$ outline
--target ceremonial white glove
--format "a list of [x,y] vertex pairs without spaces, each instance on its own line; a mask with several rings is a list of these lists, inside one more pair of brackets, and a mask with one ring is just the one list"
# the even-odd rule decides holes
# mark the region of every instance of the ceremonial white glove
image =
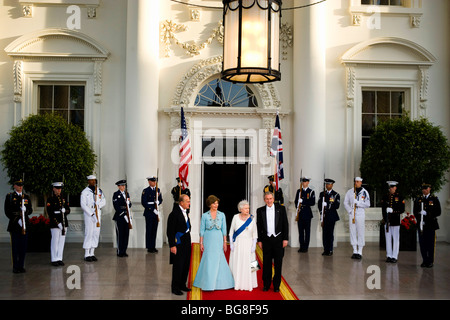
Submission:
[[95,214],[91,216],[91,217],[94,222],[98,222],[97,221]]
[[427,214],[428,213],[424,210],[420,211],[420,213],[421,215],[426,216]]
[[234,243],[231,239],[230,244],[230,250],[233,251],[234,251]]
[[63,227],[61,223],[59,223],[58,226],[59,229],[62,230],[63,230]]
[[393,211],[393,209],[391,208],[387,208],[386,211],[388,213],[392,213]]
[[130,200],[128,199],[127,198],[126,202],[129,207],[130,204]]
[[301,197],[299,200],[299,203],[302,203],[303,201],[303,199]]
[[65,208],[62,208],[61,211],[63,214],[66,212]]
[[322,204],[325,208],[327,206],[327,202],[323,201]]
[[153,209],[155,210],[153,211],[155,215],[159,216],[157,215],[159,215],[159,211],[157,209]]
[[26,206],[22,206],[21,209],[21,210],[25,212],[26,210]]
[[22,219],[20,219],[19,218],[18,223],[20,226],[21,228],[22,226]]
[[254,253],[256,249],[256,245],[257,241],[256,239],[253,239],[253,243],[251,249],[251,253]]
[[128,218],[125,214],[124,217],[124,218],[127,223],[129,222]]

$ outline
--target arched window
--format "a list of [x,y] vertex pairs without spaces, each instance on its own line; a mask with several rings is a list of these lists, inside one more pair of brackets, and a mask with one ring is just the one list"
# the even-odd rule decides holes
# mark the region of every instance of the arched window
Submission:
[[248,107],[253,108],[258,106],[257,100],[253,92],[250,87],[244,84],[233,83],[217,78],[204,85],[199,91],[194,102],[196,107]]

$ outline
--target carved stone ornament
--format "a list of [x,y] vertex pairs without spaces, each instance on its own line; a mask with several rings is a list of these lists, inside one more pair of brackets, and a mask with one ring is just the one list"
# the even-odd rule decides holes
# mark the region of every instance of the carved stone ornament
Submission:
[[170,47],[173,42],[181,48],[185,50],[185,54],[188,56],[193,57],[200,54],[200,51],[204,49],[211,44],[215,38],[219,43],[223,44],[223,39],[224,33],[222,21],[219,21],[218,26],[214,28],[211,34],[208,39],[204,42],[200,44],[193,43],[193,41],[183,42],[176,38],[175,33],[182,31],[187,31],[188,27],[185,25],[176,23],[171,20],[166,20],[160,23],[160,41],[164,46],[164,57],[170,57],[172,53]]
[[[172,106],[177,107],[192,108],[197,93],[206,80],[217,74],[221,73],[222,69],[222,64],[223,56],[215,56],[208,59],[202,60],[191,68],[187,73],[183,75],[175,90],[175,95],[172,101]],[[263,109],[275,109],[280,108],[281,104],[275,85],[272,83],[267,83],[263,84],[256,84],[254,85],[260,98],[259,105],[261,105]],[[227,112],[231,112],[233,111],[227,108]]]

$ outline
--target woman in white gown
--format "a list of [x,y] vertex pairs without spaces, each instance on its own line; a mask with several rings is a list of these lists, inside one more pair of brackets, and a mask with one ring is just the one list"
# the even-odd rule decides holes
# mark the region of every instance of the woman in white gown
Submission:
[[256,271],[252,271],[251,262],[256,259],[255,254],[257,235],[256,216],[250,215],[249,203],[245,200],[238,203],[239,214],[233,216],[229,233],[230,239],[230,256],[229,263],[235,282],[235,290],[246,290],[251,291],[258,286],[257,281],[257,276]]

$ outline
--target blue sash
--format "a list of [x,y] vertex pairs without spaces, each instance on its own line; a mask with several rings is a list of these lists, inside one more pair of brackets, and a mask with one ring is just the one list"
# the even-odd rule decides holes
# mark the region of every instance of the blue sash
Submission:
[[238,235],[243,232],[248,226],[252,221],[252,215],[250,215],[250,216],[241,227],[236,230],[236,231],[233,235],[233,241],[234,243]]
[[189,230],[190,229],[189,218],[186,223],[187,223],[187,229],[184,233],[182,232],[177,232],[175,236],[175,241],[176,245],[180,244],[181,242],[181,237],[186,234]]

